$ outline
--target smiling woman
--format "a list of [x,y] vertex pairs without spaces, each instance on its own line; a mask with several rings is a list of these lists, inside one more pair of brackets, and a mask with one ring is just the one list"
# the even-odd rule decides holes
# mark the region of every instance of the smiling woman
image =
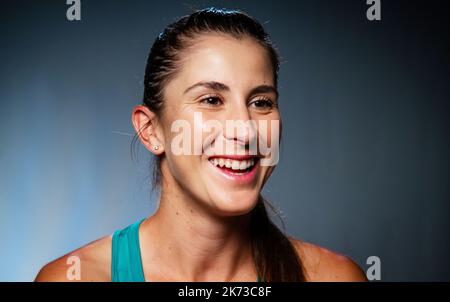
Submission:
[[[78,249],[46,265],[38,274],[36,281],[68,281],[67,259],[74,256],[80,259],[81,281],[326,281],[334,280],[353,281],[365,281],[365,276],[356,264],[348,258],[286,235],[269,218],[265,206],[269,206],[260,193],[276,165],[265,162],[276,151],[281,133],[277,85],[279,66],[278,55],[267,34],[259,22],[241,11],[210,8],[193,13],[168,26],[156,39],[149,54],[145,75],[145,88],[143,102],[132,110],[132,121],[140,141],[155,157],[154,184],[160,191],[160,201],[156,213],[108,236]],[[192,144],[199,152],[191,154],[175,152],[172,142],[178,137],[172,126],[181,121],[193,128],[194,135],[208,133],[206,137],[192,142],[183,140],[183,144]],[[272,152],[265,152],[253,147],[264,140]],[[226,128],[227,121],[243,121],[237,129]],[[200,112],[205,122],[196,123],[196,116]],[[204,123],[215,120],[215,127],[207,127]]]

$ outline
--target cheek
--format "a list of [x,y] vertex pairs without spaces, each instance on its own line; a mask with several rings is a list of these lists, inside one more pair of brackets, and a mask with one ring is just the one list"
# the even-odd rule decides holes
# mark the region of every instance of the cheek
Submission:
[[275,147],[279,144],[281,137],[281,120],[275,118],[275,119],[267,119],[257,121],[258,129],[257,128],[258,133],[258,137],[261,143],[268,147]]
[[192,152],[185,148],[192,146],[192,141],[188,134],[191,132],[189,128],[175,130],[171,130],[172,125],[176,125],[176,121],[180,121],[183,119],[179,119],[173,121],[173,122],[165,133],[165,158],[169,170],[168,172],[176,179],[178,183],[186,184],[192,181],[193,177],[192,176],[198,168],[195,167],[196,163],[199,162],[198,156],[192,155]]
[[170,174],[173,179],[186,191],[193,192],[199,192],[199,186],[202,182],[201,167],[201,161],[199,156],[191,155],[175,155],[171,155],[166,157]]

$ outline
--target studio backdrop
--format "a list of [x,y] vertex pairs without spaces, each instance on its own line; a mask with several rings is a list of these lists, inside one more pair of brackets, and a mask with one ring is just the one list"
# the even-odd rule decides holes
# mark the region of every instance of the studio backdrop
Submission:
[[0,281],[31,281],[44,264],[74,249],[153,213],[156,207],[156,196],[151,194],[151,156],[139,143],[133,157],[130,149],[134,132],[131,123],[131,109],[142,101],[144,71],[147,55],[154,40],[167,24],[195,10],[211,6],[245,11],[263,23],[281,55],[279,87],[283,130],[280,163],[262,192],[279,210],[288,234],[350,256],[367,272],[375,258],[380,264],[382,281],[450,281],[450,162],[449,48],[448,9],[443,1],[382,1],[379,18],[370,18],[369,5],[365,0],[339,1],[106,1],[82,0],[79,12],[70,12],[65,0],[48,1],[3,1],[0,10],[0,239]]

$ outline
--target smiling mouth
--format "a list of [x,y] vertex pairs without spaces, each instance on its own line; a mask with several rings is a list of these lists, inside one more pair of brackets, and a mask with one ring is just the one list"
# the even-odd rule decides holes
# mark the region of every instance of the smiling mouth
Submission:
[[228,175],[237,176],[243,176],[252,172],[254,172],[259,161],[259,157],[255,156],[239,156],[227,157],[215,156],[208,159],[211,164],[222,172]]

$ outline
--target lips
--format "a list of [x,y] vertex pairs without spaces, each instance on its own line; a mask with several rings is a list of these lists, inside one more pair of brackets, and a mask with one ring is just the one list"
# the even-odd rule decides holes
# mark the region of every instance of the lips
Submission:
[[208,160],[215,172],[222,176],[227,180],[232,181],[237,184],[244,184],[252,182],[254,180],[259,163],[259,157],[251,155],[216,155],[208,158]]

